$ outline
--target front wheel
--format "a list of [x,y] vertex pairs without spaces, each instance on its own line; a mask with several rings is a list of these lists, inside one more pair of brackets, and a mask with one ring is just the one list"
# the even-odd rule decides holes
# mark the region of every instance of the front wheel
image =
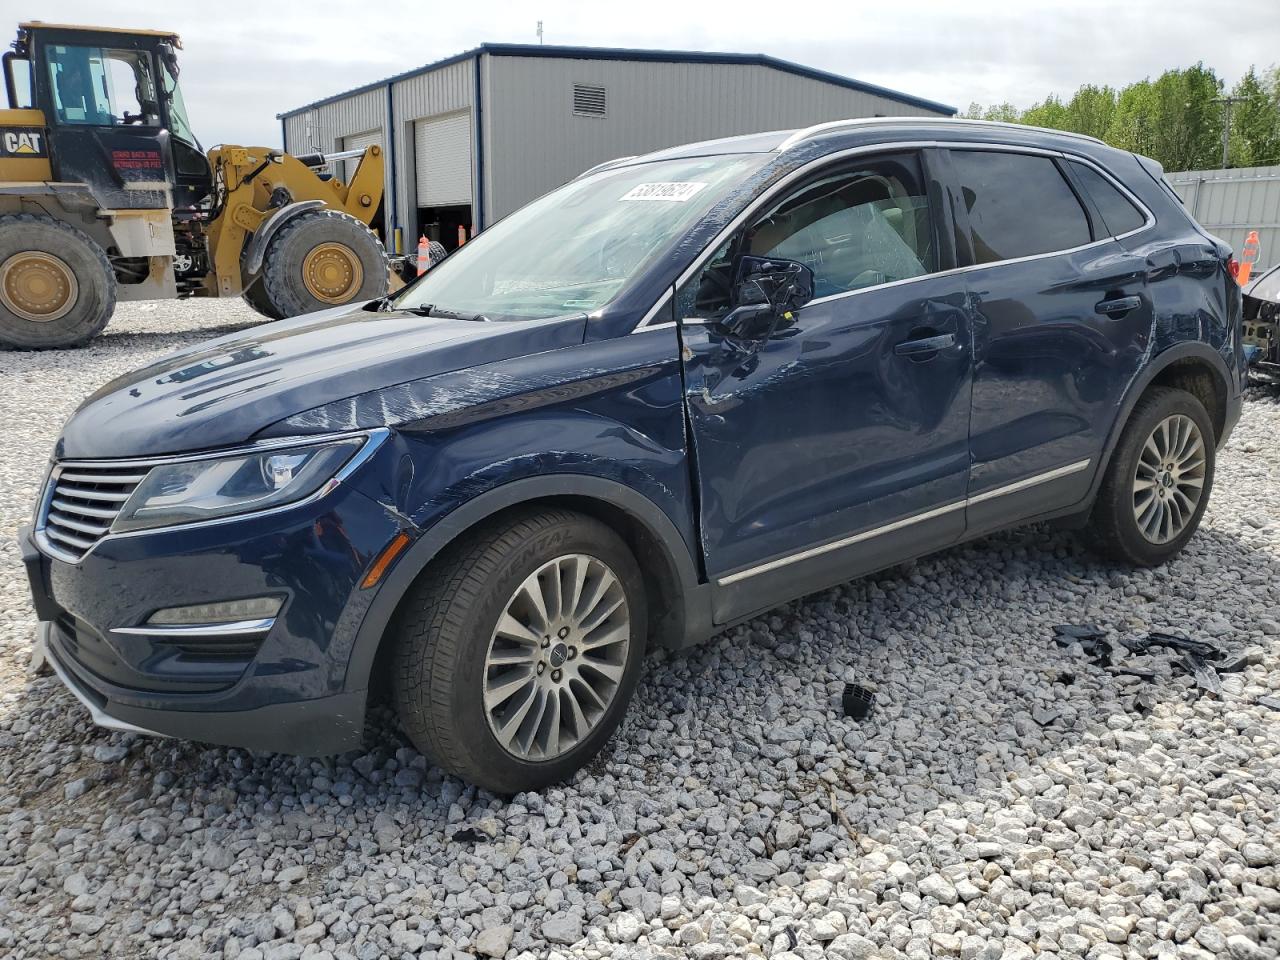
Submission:
[[1089,523],[1089,534],[1094,546],[1108,557],[1139,566],[1157,566],[1179,553],[1197,530],[1210,496],[1215,468],[1214,430],[1204,407],[1194,395],[1176,388],[1155,387],[1139,400],[1112,456]]
[[611,529],[588,516],[549,508],[486,528],[439,559],[405,599],[395,625],[395,700],[401,723],[416,746],[447,771],[503,795],[536,789],[563,779],[587,763],[607,742],[624,714],[639,674],[646,638],[646,603],[640,569],[624,541]]

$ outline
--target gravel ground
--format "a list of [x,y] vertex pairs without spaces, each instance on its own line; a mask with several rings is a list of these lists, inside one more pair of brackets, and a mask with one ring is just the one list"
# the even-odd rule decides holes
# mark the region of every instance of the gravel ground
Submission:
[[[1001,535],[789,605],[685,656],[651,655],[629,718],[605,755],[569,785],[504,801],[439,774],[380,718],[369,751],[318,762],[100,732],[55,680],[31,678],[25,667],[34,624],[13,538],[28,515],[57,427],[82,396],[108,377],[185,343],[253,321],[239,303],[129,305],[86,351],[0,355],[0,408],[7,451],[0,465],[0,956],[338,958],[492,956],[864,958],[1219,957],[1247,960],[1280,957],[1280,715],[1251,701],[1280,689],[1280,392],[1257,388],[1220,466],[1206,523],[1182,557],[1158,571],[1131,571],[1097,563],[1067,535],[1036,528]],[[1263,662],[1224,678],[1224,697],[1201,696],[1164,655],[1145,658],[1158,675],[1150,682],[1095,666],[1079,647],[1058,648],[1051,625],[1085,620],[1130,637],[1158,628],[1213,640],[1231,654],[1253,651]],[[873,718],[860,724],[841,715],[838,691],[851,678],[879,689]]]

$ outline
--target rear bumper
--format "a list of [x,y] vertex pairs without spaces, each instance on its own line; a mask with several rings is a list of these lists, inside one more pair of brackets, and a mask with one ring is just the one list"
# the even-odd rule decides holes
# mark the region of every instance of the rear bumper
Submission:
[[252,750],[316,756],[338,753],[359,746],[362,741],[366,699],[364,691],[235,711],[190,711],[139,707],[115,701],[96,688],[59,646],[60,630],[54,622],[42,621],[37,629],[37,653],[88,711],[95,724],[107,729],[145,735],[172,737]]

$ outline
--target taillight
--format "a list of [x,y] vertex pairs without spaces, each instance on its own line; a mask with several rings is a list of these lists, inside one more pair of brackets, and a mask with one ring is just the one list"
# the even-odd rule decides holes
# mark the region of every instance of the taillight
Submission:
[[1240,264],[1238,260],[1233,256],[1228,259],[1227,265],[1227,269],[1232,278],[1238,281],[1239,280]]

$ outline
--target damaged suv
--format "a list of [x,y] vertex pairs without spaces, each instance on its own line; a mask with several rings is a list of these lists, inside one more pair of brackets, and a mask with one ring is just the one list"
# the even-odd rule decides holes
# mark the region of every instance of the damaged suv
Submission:
[[370,692],[386,688],[410,739],[444,769],[500,793],[540,787],[580,768],[614,732],[635,686],[646,646],[682,647],[800,595],[1009,526],[1055,517],[1084,527],[1097,545],[1122,562],[1158,565],[1184,548],[1210,498],[1216,452],[1241,414],[1241,295],[1229,271],[1230,251],[1191,220],[1164,185],[1157,164],[1084,137],[1023,127],[928,119],[874,119],[695,144],[602,165],[499,222],[396,296],[246,330],[175,354],[97,390],[65,424],[33,525],[21,537],[48,663],[102,725],[259,749],[316,754],[358,746]]

